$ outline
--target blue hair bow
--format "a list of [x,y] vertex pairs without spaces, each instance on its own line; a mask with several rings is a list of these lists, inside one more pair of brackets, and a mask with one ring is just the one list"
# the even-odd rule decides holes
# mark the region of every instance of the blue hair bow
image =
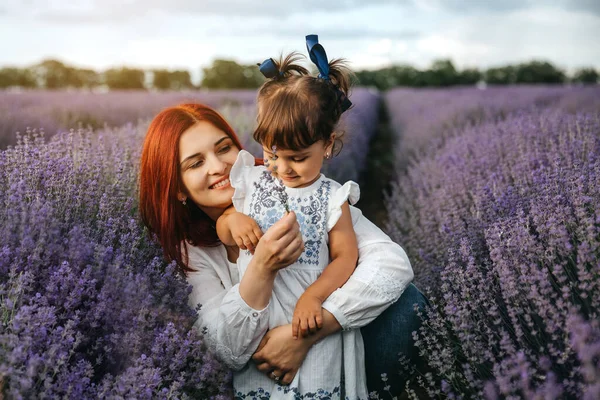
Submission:
[[319,75],[318,77],[329,81],[329,65],[327,57],[325,50],[322,45],[318,43],[318,34],[306,35],[306,42],[307,50],[309,54],[311,60],[317,67],[319,71]]
[[274,78],[280,76],[281,74],[275,62],[272,58],[269,58],[265,60],[260,64],[256,64],[259,66],[259,71],[267,78]]
[[[311,60],[317,67],[319,71],[318,77],[331,82],[329,75],[330,70],[329,68],[329,64],[325,50],[322,45],[318,43],[318,35],[314,34],[306,35],[306,45]],[[352,103],[344,93],[336,86],[338,101],[340,104],[342,113],[349,109],[352,105]]]

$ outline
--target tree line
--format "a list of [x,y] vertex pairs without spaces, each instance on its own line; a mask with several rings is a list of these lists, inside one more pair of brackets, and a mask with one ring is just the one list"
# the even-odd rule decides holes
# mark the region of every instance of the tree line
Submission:
[[[13,87],[51,89],[63,89],[67,88],[90,89],[102,87],[113,90],[133,89],[178,90],[205,88],[206,89],[246,89],[257,88],[265,81],[255,64],[244,65],[231,60],[216,59],[211,66],[202,69],[202,80],[199,85],[193,85],[189,70],[152,69],[148,70],[128,67],[112,68],[101,72],[90,69],[72,67],[52,58],[31,66],[23,68],[11,67],[0,68],[0,89]],[[482,70],[475,68],[457,70],[450,59],[435,60],[429,68],[419,69],[409,65],[395,65],[375,70],[364,70],[356,71],[357,84],[365,86],[374,86],[383,91],[396,86],[421,87],[443,87],[459,85],[471,85],[481,82],[498,85],[509,84],[527,84],[598,83],[599,73],[593,68],[580,68],[570,77],[562,70],[545,61],[532,61],[515,65],[509,65]]]

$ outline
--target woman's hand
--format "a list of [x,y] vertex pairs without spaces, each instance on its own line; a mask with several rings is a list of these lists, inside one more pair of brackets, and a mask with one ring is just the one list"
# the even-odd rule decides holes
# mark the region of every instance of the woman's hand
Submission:
[[292,328],[291,324],[277,327],[268,331],[263,338],[252,358],[261,372],[268,374],[274,373],[275,376],[281,377],[280,383],[286,385],[291,383],[303,362],[309,350],[314,343],[314,338],[305,338],[293,339],[291,334]]
[[305,249],[295,214],[292,211],[268,229],[259,241],[254,254],[241,280],[239,288],[240,295],[245,302],[251,307],[258,310],[265,308],[269,303],[272,293],[274,281],[279,270],[295,262]]
[[251,262],[261,266],[271,272],[275,272],[293,263],[297,260],[304,250],[304,245],[298,223],[294,212],[290,212],[269,228],[264,234],[256,246],[254,256]]

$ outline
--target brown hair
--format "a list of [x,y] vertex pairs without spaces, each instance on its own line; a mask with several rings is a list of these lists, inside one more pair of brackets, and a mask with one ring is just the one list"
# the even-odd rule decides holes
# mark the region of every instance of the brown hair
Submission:
[[[328,141],[335,130],[342,113],[341,96],[348,96],[352,74],[343,59],[334,59],[329,62],[330,73],[328,79],[319,78],[310,75],[307,69],[297,64],[302,57],[299,53],[293,52],[275,62],[279,71],[279,75],[265,82],[259,90],[257,99],[258,107],[257,127],[253,136],[256,141],[268,148],[275,146],[282,149],[299,150],[307,147],[320,140]],[[336,140],[342,135],[339,131]]]

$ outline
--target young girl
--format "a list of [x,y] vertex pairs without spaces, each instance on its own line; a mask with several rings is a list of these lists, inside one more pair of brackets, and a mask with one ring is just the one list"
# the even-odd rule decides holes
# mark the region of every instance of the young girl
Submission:
[[[305,248],[297,262],[278,272],[269,306],[269,327],[292,323],[292,335],[297,338],[321,328],[321,307],[326,298],[349,278],[356,265],[358,253],[348,202],[354,204],[359,198],[359,186],[351,181],[341,185],[320,173],[323,161],[332,157],[336,137],[334,130],[342,113],[352,104],[348,101],[349,71],[341,60],[329,62],[315,35],[307,36],[307,48],[320,73],[318,77],[312,77],[305,68],[295,64],[299,57],[294,52],[278,63],[269,58],[261,66],[261,71],[270,79],[260,88],[258,96],[258,125],[253,138],[263,145],[265,166],[256,166],[254,157],[242,150],[230,172],[230,181],[235,190],[233,201],[235,209],[226,211],[217,221],[217,232],[224,244],[237,245],[243,250],[237,262],[241,277],[244,273],[262,233],[288,212],[295,212],[300,226]],[[285,371],[271,371],[270,378],[250,363],[243,372],[235,376],[234,385],[237,398],[247,398],[252,393],[269,393],[270,398],[367,398],[363,343],[359,330],[348,330],[324,339],[312,347],[300,369],[291,383]]]

